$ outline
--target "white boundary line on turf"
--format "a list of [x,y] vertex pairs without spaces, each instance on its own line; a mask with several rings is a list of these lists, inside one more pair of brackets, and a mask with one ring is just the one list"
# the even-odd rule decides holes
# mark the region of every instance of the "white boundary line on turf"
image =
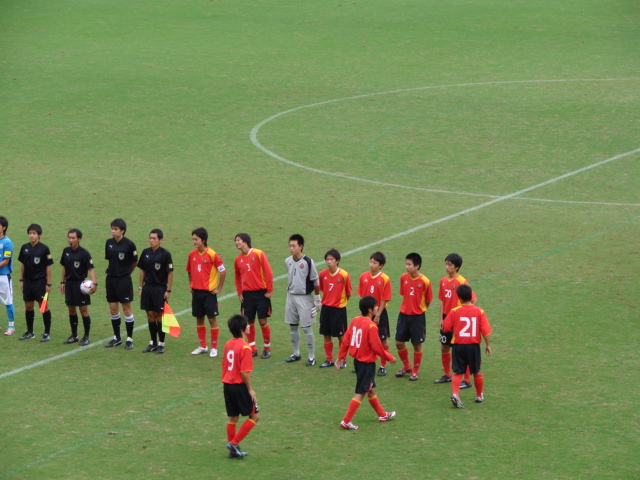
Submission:
[[[629,81],[638,81],[640,77],[632,77],[628,78],[592,79],[563,79],[504,81],[469,83],[418,87],[365,94],[319,102],[290,109],[273,115],[254,126],[250,133],[250,138],[253,145],[271,157],[290,165],[316,173],[388,187],[422,191],[428,192],[492,198],[504,198],[497,195],[452,191],[395,184],[327,171],[311,167],[286,159],[262,145],[258,139],[258,132],[264,125],[282,116],[301,110],[346,101],[355,100],[377,96],[435,89],[461,87],[540,83],[598,82]],[[561,200],[526,199],[530,201],[542,201],[560,203],[567,203]],[[622,204],[626,206],[638,206],[638,204]],[[570,202],[574,204],[583,202]]]
[[[631,151],[614,156],[604,160],[559,176],[538,184],[518,191],[508,195],[502,196],[478,205],[424,224],[356,248],[343,253],[342,256],[348,256],[373,247],[405,236],[430,227],[459,217],[466,214],[471,213],[494,204],[510,199],[522,194],[548,185],[598,167],[622,158],[636,153],[640,153],[640,147]],[[38,367],[97,346],[109,340],[110,337],[83,347],[74,349],[59,355],[28,365],[19,368],[0,375],[0,379],[14,375],[33,368]],[[236,296],[235,292],[219,297],[219,302]],[[286,273],[274,278],[274,282],[287,278]],[[190,309],[185,309],[174,315],[180,316],[190,312]],[[138,330],[146,328],[146,324],[135,329]],[[321,265],[325,262],[318,262],[317,265]]]

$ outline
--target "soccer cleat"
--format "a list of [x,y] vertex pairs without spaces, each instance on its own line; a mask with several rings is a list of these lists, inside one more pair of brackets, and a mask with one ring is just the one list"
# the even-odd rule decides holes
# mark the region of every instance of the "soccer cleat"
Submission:
[[206,346],[204,347],[199,346],[194,350],[190,353],[193,355],[196,355],[203,354],[208,352],[208,348]]
[[353,369],[352,369],[351,373],[356,374],[357,372],[355,368]]
[[62,343],[65,344],[70,344],[78,342],[78,337],[73,335],[69,337]]
[[48,342],[50,339],[50,335],[46,333],[45,332],[42,336],[42,339],[41,337],[40,342]]
[[271,354],[270,350],[267,350],[265,349],[262,354],[261,357],[261,359],[266,359],[270,358]]
[[155,352],[157,354],[163,354],[164,352],[164,345],[158,345]]
[[416,373],[412,373],[410,376],[409,380],[412,381],[417,381],[418,379],[418,375]]
[[358,428],[359,427],[355,425],[350,422],[347,422],[341,421],[340,426],[340,428],[347,430],[357,430]]
[[29,332],[25,332],[25,334],[18,339],[21,340],[25,340],[30,339],[35,337],[34,333]]
[[86,335],[80,340],[79,345],[81,346],[85,346],[89,344],[90,342],[90,338]]
[[476,396],[475,399],[475,403],[482,403],[484,401],[484,397],[482,396]]
[[158,346],[154,345],[153,342],[150,342],[148,346],[141,352],[143,353],[147,353],[154,352],[157,350]]
[[464,381],[462,381],[460,387],[460,389],[464,389],[472,387],[472,383]]
[[242,452],[239,447],[239,445],[234,445],[230,442],[229,442],[226,447],[235,458],[241,458],[246,456],[249,454],[246,452]]
[[218,354],[217,349],[213,348],[210,349],[210,355],[209,353],[210,358],[214,358],[217,357]]
[[411,368],[406,368],[402,367],[398,372],[396,372],[395,376],[399,378],[402,377],[403,377],[407,374],[409,374],[413,371],[412,370]]
[[444,375],[438,379],[434,381],[435,384],[439,384],[451,382],[452,380],[453,379],[449,376]]
[[295,362],[301,360],[301,355],[292,354],[291,356],[286,359],[285,360],[286,363],[290,363]]
[[325,368],[334,366],[335,365],[334,362],[327,360],[326,360],[318,367],[323,368]]
[[14,334],[15,332],[15,328],[13,327],[8,327],[6,331],[4,333],[5,336],[10,336]]
[[105,345],[105,348],[111,348],[113,347],[122,345],[122,340],[117,338],[114,335],[114,338],[109,342]]
[[252,351],[252,357],[257,357],[258,355],[257,351]]
[[133,341],[131,339],[127,339],[125,345],[125,350],[129,350],[133,349]]
[[394,419],[396,415],[396,412],[394,411],[390,412],[386,412],[384,416],[380,416],[379,418],[379,422],[385,422]]
[[316,362],[315,358],[311,358],[313,359],[308,359],[307,363],[306,361],[306,366],[313,366],[317,363]]
[[377,375],[380,376],[386,376],[387,374],[386,368],[381,366],[378,371]]
[[452,403],[454,406],[454,407],[462,409],[464,406],[458,395],[454,394],[450,397]]
[[345,360],[340,368],[340,369],[344,369],[347,368],[347,363],[349,363]]

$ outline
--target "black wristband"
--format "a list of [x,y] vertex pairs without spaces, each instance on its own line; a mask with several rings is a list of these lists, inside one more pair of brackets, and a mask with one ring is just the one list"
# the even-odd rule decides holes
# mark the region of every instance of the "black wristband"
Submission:
[[173,291],[171,289],[167,289],[166,291],[167,293],[171,293]]

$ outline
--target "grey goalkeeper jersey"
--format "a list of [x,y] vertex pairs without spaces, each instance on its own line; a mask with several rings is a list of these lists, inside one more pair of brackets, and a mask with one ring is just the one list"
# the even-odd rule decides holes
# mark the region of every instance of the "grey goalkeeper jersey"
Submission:
[[314,287],[319,285],[319,276],[314,261],[305,255],[297,261],[291,256],[285,260],[285,264],[288,274],[288,293],[295,295],[307,295],[314,292]]

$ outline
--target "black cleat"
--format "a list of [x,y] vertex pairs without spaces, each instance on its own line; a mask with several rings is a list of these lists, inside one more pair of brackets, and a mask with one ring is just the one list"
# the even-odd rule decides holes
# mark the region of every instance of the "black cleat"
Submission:
[[267,350],[265,349],[262,354],[261,357],[261,359],[266,359],[270,358],[271,354],[270,350]]
[[157,350],[158,346],[153,344],[154,343],[150,343],[142,352],[143,353],[147,353],[154,352]]
[[386,376],[387,374],[386,368],[381,366],[378,371],[377,375],[380,376]]
[[257,357],[258,355],[257,351],[252,351],[252,357]]
[[71,335],[73,336],[67,337],[69,338],[62,343],[64,344],[70,344],[78,342],[78,338],[79,337]]
[[113,347],[122,345],[122,340],[115,337],[109,342],[109,343],[105,345],[105,348],[111,348]]
[[164,352],[164,346],[162,345],[158,345],[155,352],[157,354],[163,354]]
[[90,342],[90,341],[89,337],[85,335],[80,341],[79,344],[81,346],[85,346],[89,344]]
[[334,362],[327,360],[326,360],[318,367],[323,368],[325,368],[334,366],[335,365]]
[[46,333],[45,332],[42,336],[42,339],[41,337],[40,342],[48,342],[50,339],[50,335]]
[[462,381],[460,387],[460,389],[464,389],[472,387],[472,383],[464,381]]
[[448,383],[452,381],[452,378],[449,376],[444,375],[438,379],[434,381],[435,384],[439,384]]
[[19,338],[19,340],[25,340],[30,339],[35,337],[34,333],[29,332],[25,332],[24,335]]
[[129,350],[133,349],[133,341],[131,340],[127,340],[125,344],[125,350]]
[[315,366],[316,362],[315,358],[311,358],[306,362],[306,366]]
[[249,454],[240,450],[239,445],[233,445],[230,441],[226,446],[229,451],[230,451],[230,455],[234,456],[229,458],[240,458],[245,457]]
[[285,360],[286,363],[290,363],[295,362],[301,360],[301,355],[297,355],[293,354],[291,356],[286,359]]

